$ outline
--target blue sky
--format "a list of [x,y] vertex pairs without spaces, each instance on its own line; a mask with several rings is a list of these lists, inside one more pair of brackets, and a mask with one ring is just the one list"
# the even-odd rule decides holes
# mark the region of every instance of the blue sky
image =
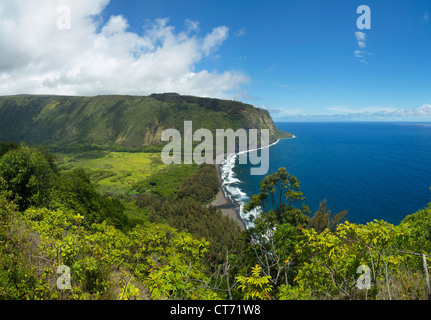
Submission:
[[[32,11],[42,10],[43,3],[71,6],[72,27],[64,32],[55,31],[58,47],[48,52],[44,51],[32,57],[31,63],[22,62],[25,43],[19,48],[12,48],[0,31],[0,45],[10,48],[10,57],[4,62],[0,61],[0,78],[9,79],[9,85],[0,85],[0,94],[25,93],[55,93],[88,95],[110,93],[143,94],[166,91],[234,99],[269,109],[275,120],[313,119],[309,115],[333,115],[338,119],[353,114],[358,118],[430,120],[431,114],[431,0],[370,1],[320,0],[249,1],[201,0],[170,1],[114,0],[64,1],[42,0]],[[371,30],[359,30],[356,23],[360,15],[356,11],[359,5],[368,5],[371,11]],[[5,0],[3,12],[0,4],[0,21],[5,22],[5,6],[18,6],[10,0]],[[103,66],[112,79],[113,85],[96,77],[104,77]],[[32,79],[19,80],[25,70],[34,75]],[[51,25],[39,27],[53,38]],[[39,19],[34,18],[33,30],[37,30]],[[131,51],[139,47],[134,53],[136,60],[130,60]],[[80,53],[67,54],[80,46]],[[148,70],[154,70],[152,74],[161,73],[151,78]],[[18,36],[27,37],[24,29]],[[84,64],[83,59],[96,62]],[[130,83],[131,74],[137,79]],[[24,19],[17,13],[16,20]],[[40,43],[51,42],[41,38]],[[9,67],[16,64],[22,69]],[[87,17],[92,14],[91,23]],[[119,46],[128,47],[122,51]]]
[[[216,26],[225,25],[230,29],[229,38],[219,49],[216,58],[212,57],[201,62],[196,68],[224,70],[229,69],[238,69],[250,76],[251,82],[243,88],[247,93],[240,99],[256,105],[262,105],[274,111],[273,117],[298,113],[313,114],[329,114],[415,108],[431,102],[431,1],[344,1],[339,0],[327,1],[318,0],[292,1],[253,1],[159,1],[155,2],[139,1],[112,1],[106,11],[106,16],[120,13],[126,16],[137,33],[146,19],[169,18],[169,22],[181,30],[186,19],[198,21],[202,32],[208,32]],[[359,30],[356,24],[359,15],[356,11],[357,7],[364,4],[371,8],[371,30]],[[354,52],[359,49],[355,34],[358,30],[366,34],[366,52],[363,59],[356,58]]]

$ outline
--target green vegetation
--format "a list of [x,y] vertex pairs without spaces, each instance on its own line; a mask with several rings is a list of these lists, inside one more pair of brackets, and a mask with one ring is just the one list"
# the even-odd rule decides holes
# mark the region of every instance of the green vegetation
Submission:
[[141,194],[144,193],[149,193],[154,194],[166,199],[175,198],[177,197],[179,187],[184,183],[185,179],[191,175],[200,170],[198,165],[171,165],[153,174],[147,178],[136,183],[132,188]]
[[[261,180],[259,193],[251,198],[245,210],[261,207],[263,212],[253,220],[255,225],[242,233],[236,222],[222,216],[221,212],[209,204],[218,190],[218,177],[214,165],[152,167],[146,176],[136,176],[136,182],[130,184],[138,194],[131,196],[102,192],[100,181],[109,179],[100,159],[126,162],[141,154],[107,151],[76,155],[76,160],[92,164],[92,170],[72,166],[65,168],[71,161],[57,162],[45,149],[3,142],[0,147],[0,299],[14,300],[65,299],[252,299],[260,300],[289,299],[428,299],[428,293],[422,255],[427,259],[431,251],[431,205],[405,218],[398,226],[375,220],[364,225],[347,222],[345,211],[332,215],[325,200],[312,217],[298,179],[282,168]],[[58,288],[58,266],[67,266],[70,271],[70,288]],[[142,161],[150,160],[145,168],[151,168],[151,156],[147,154]]]
[[[186,181],[189,177],[207,177],[209,183],[218,178],[214,167],[181,166],[176,170],[172,167],[160,172],[161,176],[171,178],[184,193],[170,208],[184,212],[182,219],[185,224],[200,217],[207,219],[205,224],[194,223],[198,228],[191,226],[194,234],[204,234],[211,240],[218,239],[211,244],[203,238],[174,228],[166,223],[153,223],[149,213],[139,196],[136,202],[101,193],[82,168],[65,170],[58,169],[51,155],[25,145],[18,146],[10,143],[2,143],[0,149],[5,151],[0,160],[2,170],[0,174],[0,285],[2,299],[161,299],[168,298],[191,299],[220,299],[218,293],[200,285],[210,281],[215,258],[224,255],[219,251],[225,249],[226,241],[234,239],[239,235],[239,229],[233,222],[222,217],[219,211],[195,200],[203,196],[200,191],[195,195],[196,187]],[[71,288],[64,291],[57,288],[57,267],[67,265],[71,272]],[[164,193],[156,194],[151,190],[142,190],[142,196],[154,201],[162,195],[165,206],[172,195],[167,188]],[[43,184],[35,184],[40,177],[44,177]],[[190,209],[190,203],[194,204],[194,210]],[[229,227],[233,234],[229,238]],[[101,159],[97,154],[92,158]]]
[[249,300],[249,299],[264,300],[270,300],[270,292],[272,291],[272,287],[270,283],[270,276],[261,276],[261,267],[257,265],[252,268],[251,274],[252,275],[248,277],[242,276],[235,277],[239,283],[238,288],[244,292],[244,299]]
[[182,184],[179,188],[178,193],[178,198],[182,199],[189,198],[193,199],[199,202],[207,203],[211,202],[216,194],[217,194],[220,187],[220,182],[217,174],[217,170],[215,166],[209,165],[204,164],[199,171],[192,175],[186,178]]
[[0,97],[0,136],[4,140],[17,141],[41,145],[48,144],[53,152],[73,153],[93,150],[124,151],[139,151],[156,152],[160,150],[161,136],[165,129],[174,128],[183,133],[184,121],[193,121],[194,130],[204,128],[211,130],[215,137],[215,130],[221,128],[230,129],[270,129],[270,141],[291,136],[287,133],[278,131],[267,110],[259,109],[253,106],[234,101],[202,98],[172,94],[162,94],[149,96],[108,96],[86,97],[25,95]]
[[[381,221],[375,220],[364,225],[345,222],[346,211],[341,212],[332,217],[326,206],[326,200],[322,202],[320,208],[311,219],[307,205],[300,204],[305,200],[300,189],[299,180],[288,174],[284,167],[278,171],[264,178],[260,185],[261,192],[253,196],[245,209],[249,210],[260,204],[264,212],[255,219],[255,226],[246,231],[245,236],[250,241],[245,244],[244,262],[255,261],[262,269],[264,276],[269,276],[272,287],[272,297],[279,299],[405,299],[427,299],[427,287],[422,260],[417,255],[429,255],[429,217],[431,213],[431,204],[426,208],[409,216],[397,226]],[[358,281],[364,279],[363,270],[369,270],[369,287],[358,286]]]
[[[219,183],[215,167],[211,165],[202,165],[201,167],[193,166],[186,169],[182,165],[176,170],[162,171],[152,176],[142,184],[148,186],[147,191],[136,197],[136,203],[141,210],[148,213],[149,221],[155,223],[166,223],[179,230],[184,230],[199,238],[206,238],[209,242],[208,258],[212,261],[222,263],[227,251],[233,252],[237,249],[236,240],[239,236],[240,232],[238,224],[227,217],[223,217],[220,211],[206,204],[218,193]],[[165,186],[166,181],[171,181],[177,191],[173,192],[173,187]],[[157,185],[151,186],[150,182],[155,182],[162,181],[161,188]],[[153,179],[161,176],[166,180]],[[188,175],[184,175],[189,170]]]
[[49,161],[44,154],[36,150],[32,150],[28,147],[22,146],[19,148],[13,148],[8,152],[4,154],[0,160],[0,179],[3,189],[10,191],[13,195],[13,199],[20,209],[24,210],[33,205],[43,205],[47,203],[49,190],[49,180],[53,172]]
[[118,152],[102,151],[91,151],[67,154],[56,153],[59,168],[65,171],[70,171],[76,169],[84,169],[92,181],[98,184],[100,190],[120,194],[135,193],[133,187],[140,181],[167,167],[161,160],[160,154],[137,152],[133,153],[127,152]]

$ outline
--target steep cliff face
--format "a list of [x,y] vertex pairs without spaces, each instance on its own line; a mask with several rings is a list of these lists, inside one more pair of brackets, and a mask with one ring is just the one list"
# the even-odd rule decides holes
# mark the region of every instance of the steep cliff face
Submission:
[[268,112],[240,102],[224,100],[203,98],[173,94],[160,94],[148,96],[108,96],[86,97],[54,96],[41,96],[29,95],[0,97],[0,140],[12,140],[18,142],[23,141],[29,143],[60,145],[74,143],[104,145],[117,145],[129,148],[137,148],[150,145],[160,144],[162,132],[166,129],[173,128],[183,132],[184,121],[192,121],[194,130],[201,128],[207,128],[213,132],[217,129],[269,129],[271,142],[279,138],[289,137],[288,133],[280,132],[274,124]]

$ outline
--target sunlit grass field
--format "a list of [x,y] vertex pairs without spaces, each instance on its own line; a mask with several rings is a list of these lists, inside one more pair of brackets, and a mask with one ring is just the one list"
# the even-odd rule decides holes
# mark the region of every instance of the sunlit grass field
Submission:
[[56,154],[58,161],[59,167],[64,170],[71,170],[79,168],[84,168],[91,180],[97,183],[101,191],[105,191],[122,194],[129,193],[135,193],[132,189],[134,184],[167,167],[161,160],[160,153],[136,153],[120,152],[98,151],[90,151],[86,152],[71,154]]

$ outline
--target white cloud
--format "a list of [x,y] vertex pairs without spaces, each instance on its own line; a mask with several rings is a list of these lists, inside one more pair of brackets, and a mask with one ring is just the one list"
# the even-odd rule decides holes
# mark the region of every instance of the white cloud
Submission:
[[294,116],[298,116],[302,114],[303,114],[303,110],[297,109],[276,108],[275,108],[264,108],[268,110],[273,118],[274,119],[281,119],[290,117]]
[[198,32],[200,28],[199,27],[199,23],[198,21],[194,21],[187,19],[185,21],[185,25],[187,29],[187,32]]
[[354,53],[357,58],[363,58],[364,54],[364,52],[360,50],[356,50]]
[[341,106],[334,106],[326,109],[334,112],[335,113],[323,114],[305,114],[291,110],[291,112],[287,112],[283,110],[273,110],[270,112],[275,113],[275,117],[279,119],[300,120],[337,120],[341,121],[346,120],[355,120],[362,121],[366,120],[391,121],[429,121],[431,118],[431,104],[425,104],[420,107],[414,108],[402,108],[398,109],[390,107],[372,107],[355,109]]
[[102,29],[102,33],[106,36],[111,36],[116,34],[120,34],[124,33],[129,26],[127,20],[122,16],[111,16],[109,21],[107,23]]
[[363,32],[358,32],[360,31],[356,32],[355,31],[355,35],[358,41],[365,41],[366,39],[366,34]]
[[357,38],[358,45],[360,49],[364,49],[366,46],[365,42],[366,40],[366,34],[362,32],[355,32],[356,40]]
[[411,109],[398,109],[394,111],[391,115],[395,116],[406,117],[431,117],[431,105],[427,104],[423,104],[422,106],[417,108]]
[[359,118],[392,119],[403,119],[408,120],[409,118],[414,119],[428,118],[431,117],[431,105],[427,104],[423,104],[421,107],[413,108],[405,108],[383,107],[375,107],[353,108],[341,106],[333,106],[326,109],[334,112],[333,114],[321,115],[309,115],[309,117],[327,117],[332,116],[340,118]]
[[342,106],[331,106],[333,107],[328,107],[327,110],[333,111],[337,113],[348,114],[361,114],[380,113],[388,113],[396,111],[398,109],[391,107],[372,107],[354,108]]
[[243,36],[246,32],[247,28],[245,27],[243,27],[237,31],[234,35],[236,36],[234,37],[239,37]]
[[127,18],[119,15],[110,17],[106,24],[102,22],[101,13],[110,0],[76,0],[70,2],[71,22],[71,30],[60,30],[57,26],[59,0],[1,0],[0,5],[0,94],[40,93],[47,94],[93,95],[102,94],[134,94],[143,95],[155,92],[175,92],[202,96],[229,97],[244,84],[250,83],[249,77],[243,73],[235,70],[219,71],[196,70],[198,63],[215,53],[228,38],[229,30],[226,26],[217,26],[209,34],[199,35],[199,22],[185,20],[185,29],[179,32],[169,23],[169,19],[159,19],[145,25],[143,34],[130,32]]
[[359,32],[355,32],[355,35],[359,49],[355,50],[354,53],[355,57],[359,58],[361,63],[367,63],[367,62],[364,58],[365,55],[368,54],[365,50],[366,46],[366,42],[367,38],[366,39],[366,34],[363,32],[357,31]]
[[340,106],[332,106],[325,109],[339,113],[350,113],[356,111],[353,109],[348,107]]
[[203,52],[207,55],[209,54],[212,49],[217,49],[228,37],[229,30],[226,26],[222,26],[213,29],[212,32],[206,35],[203,41],[202,48]]
[[425,23],[428,23],[430,18],[429,15],[428,11],[427,13],[426,11],[423,18]]

